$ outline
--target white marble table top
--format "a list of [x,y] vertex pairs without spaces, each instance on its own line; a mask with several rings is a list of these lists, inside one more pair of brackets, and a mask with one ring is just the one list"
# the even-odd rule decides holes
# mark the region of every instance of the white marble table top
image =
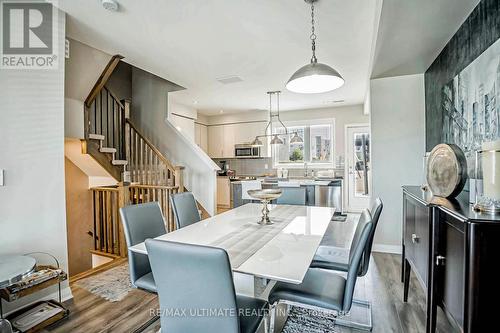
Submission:
[[[270,217],[276,224],[269,226],[261,226],[256,223],[260,220],[262,204],[247,204],[186,227],[158,237],[155,239],[200,245],[206,245],[224,248],[228,253],[233,271],[273,280],[300,284],[303,279],[334,213],[335,208],[282,205],[269,205],[271,210]],[[144,242],[128,248],[133,252],[147,254]]]

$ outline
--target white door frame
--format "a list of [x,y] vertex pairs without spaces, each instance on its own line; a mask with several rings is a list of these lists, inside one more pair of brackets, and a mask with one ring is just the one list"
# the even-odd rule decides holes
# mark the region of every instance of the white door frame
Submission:
[[[350,209],[349,198],[349,186],[350,178],[349,180],[348,159],[348,146],[350,142],[350,138],[348,136],[348,129],[350,128],[363,127],[367,127],[370,135],[370,143],[372,139],[371,134],[371,127],[369,123],[352,123],[348,124],[345,124],[344,129],[344,138],[345,142],[344,147],[344,188],[343,193],[344,191],[344,207],[345,211],[350,212],[360,212],[358,211]],[[368,185],[369,187],[369,193],[371,198],[372,188],[372,181],[370,176]],[[371,146],[370,144],[370,153],[372,153]]]

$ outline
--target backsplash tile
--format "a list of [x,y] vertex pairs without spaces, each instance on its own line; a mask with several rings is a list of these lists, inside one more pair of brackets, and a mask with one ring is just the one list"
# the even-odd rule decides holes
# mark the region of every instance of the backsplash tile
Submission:
[[[213,160],[220,166],[220,161],[226,161],[226,163],[229,163],[229,168],[235,171],[237,176],[255,176],[272,175],[276,175],[276,169],[272,167],[273,165],[272,158],[246,159],[238,159],[232,158],[226,159],[222,158]],[[303,167],[298,169],[289,169],[289,177],[304,177],[304,171]],[[336,169],[335,175],[339,176],[343,176],[343,169]],[[310,176],[312,171],[316,170],[309,165],[308,170]]]

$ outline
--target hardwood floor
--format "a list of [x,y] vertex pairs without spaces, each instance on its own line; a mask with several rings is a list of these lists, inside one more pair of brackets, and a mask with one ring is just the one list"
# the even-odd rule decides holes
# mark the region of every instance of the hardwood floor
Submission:
[[71,287],[74,298],[70,301],[66,303],[70,311],[69,317],[65,320],[49,328],[47,331],[57,333],[68,333],[121,332],[132,332],[148,321],[151,318],[150,313],[150,309],[156,309],[158,306],[157,296],[141,290],[134,289],[122,300],[118,302],[110,302],[79,287],[73,285]]
[[[425,332],[425,294],[416,278],[412,276],[408,303],[403,303],[403,286],[400,280],[400,256],[389,254],[374,253],[370,267],[366,276],[359,279],[356,287],[355,298],[369,300],[372,304],[373,332],[378,333],[394,332],[399,333],[418,333]],[[98,332],[133,332],[150,319],[150,309],[155,309],[158,305],[157,296],[140,290],[133,290],[126,298],[119,302],[111,303],[76,286],[72,286],[74,299],[68,303],[71,313],[68,319],[52,327],[47,331],[56,333],[75,332],[89,333]],[[446,320],[441,312],[438,319],[438,332],[445,333],[453,332],[445,324]],[[159,325],[158,321],[143,331],[150,333],[158,331]],[[338,326],[339,333],[366,332]]]

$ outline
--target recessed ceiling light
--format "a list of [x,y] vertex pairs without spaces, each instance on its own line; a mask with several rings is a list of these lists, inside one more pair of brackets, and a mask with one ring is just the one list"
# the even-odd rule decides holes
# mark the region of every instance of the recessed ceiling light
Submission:
[[119,5],[117,1],[113,0],[102,0],[102,5],[106,10],[113,11],[118,11]]

